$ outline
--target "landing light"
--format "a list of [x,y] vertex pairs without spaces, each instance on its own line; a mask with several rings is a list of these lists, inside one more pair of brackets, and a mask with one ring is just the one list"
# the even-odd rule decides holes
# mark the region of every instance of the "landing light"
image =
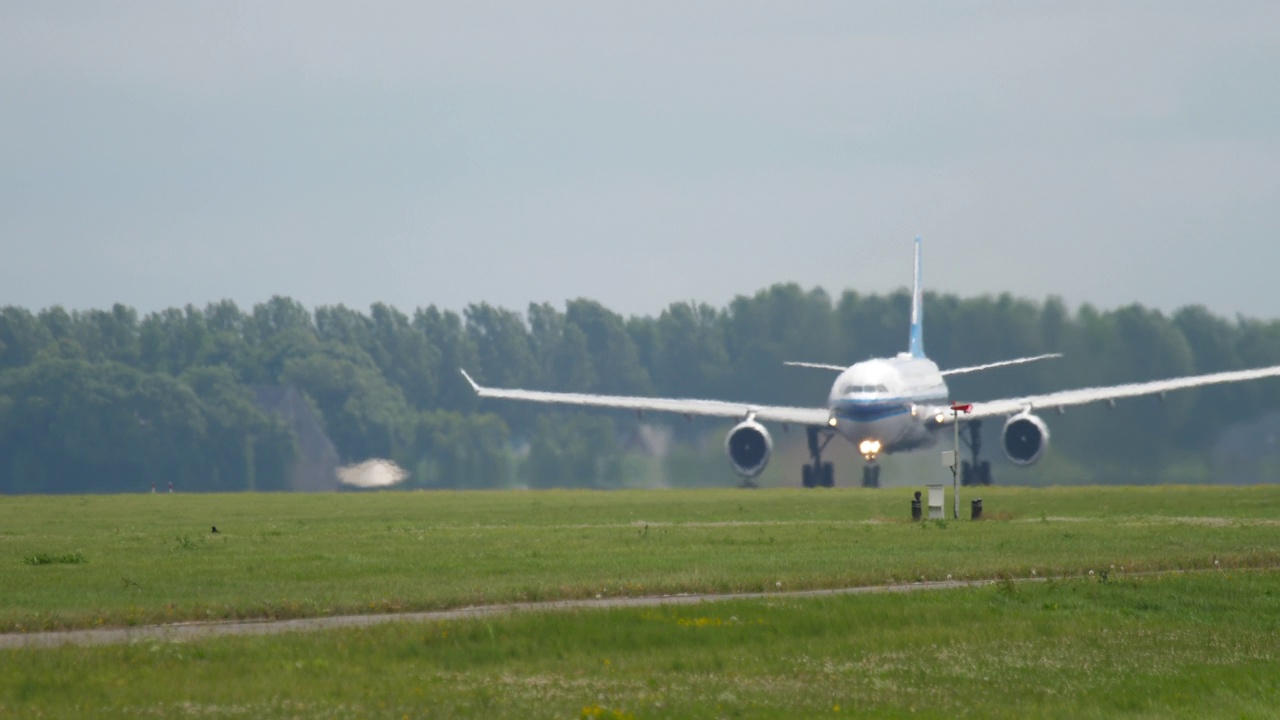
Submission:
[[934,418],[937,423],[940,424],[944,423],[946,418],[944,414],[938,413]]
[[859,445],[859,450],[862,455],[867,456],[872,456],[878,453],[881,448],[881,442],[877,440],[864,440]]
[[834,429],[837,425],[837,418],[834,416],[830,416],[827,424]]

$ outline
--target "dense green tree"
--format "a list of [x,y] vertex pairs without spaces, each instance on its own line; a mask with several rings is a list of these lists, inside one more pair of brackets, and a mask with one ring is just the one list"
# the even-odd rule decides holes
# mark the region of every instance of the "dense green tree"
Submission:
[[478,402],[475,393],[462,376],[460,370],[477,373],[480,366],[479,354],[462,318],[457,313],[440,310],[434,306],[415,311],[412,322],[413,327],[424,335],[440,353],[440,373],[436,397],[425,405],[448,410],[463,412],[473,410]]
[[0,374],[0,397],[5,398],[0,419],[0,484],[6,492],[97,492],[128,489],[141,490],[150,483],[165,484],[172,482],[189,485],[198,478],[197,458],[206,428],[199,400],[191,389],[168,375],[144,373],[117,363],[44,358],[28,366]]
[[203,359],[205,364],[234,368],[241,380],[247,380],[253,374],[248,366],[248,347],[246,337],[247,318],[232,301],[224,300],[219,302],[208,304],[203,313],[203,321],[208,333],[208,340],[203,346],[204,352]]
[[[846,290],[835,304],[825,292],[784,283],[734,300],[725,308],[675,303],[655,317],[624,317],[591,300],[531,305],[524,314],[482,303],[462,312],[420,307],[410,316],[381,303],[364,312],[338,305],[310,309],[289,298],[275,297],[245,313],[230,301],[165,310],[143,316],[120,304],[106,310],[0,308],[0,491],[128,490],[171,480],[198,489],[281,488],[297,452],[290,429],[254,404],[254,385],[293,385],[310,400],[344,461],[391,457],[413,472],[411,483],[423,487],[497,487],[514,483],[603,487],[618,483],[619,435],[631,433],[638,420],[630,413],[559,413],[541,406],[478,400],[458,370],[492,385],[592,392],[707,397],[805,405],[820,402],[830,388],[831,373],[782,367],[784,359],[845,363],[902,352],[906,346],[909,292],[869,296]],[[1086,304],[1073,312],[1058,298],[1036,303],[1005,295],[970,298],[929,294],[925,306],[928,353],[945,368],[1050,352],[1066,353],[1063,359],[950,378],[954,396],[973,400],[1280,363],[1280,321],[1220,318],[1197,306],[1169,316],[1136,305],[1103,312]],[[1167,399],[1143,398],[1071,409],[1052,420],[1055,456],[1097,478],[1131,478],[1136,470],[1204,457],[1226,428],[1280,408],[1280,382],[1266,382],[1171,393]],[[727,424],[646,417],[645,422],[671,422],[682,467],[716,450]],[[998,441],[999,421],[983,424],[988,444]]]
[[367,355],[355,348],[339,347],[327,353],[317,353],[287,360],[280,380],[301,389],[316,405],[324,421],[325,428],[345,462],[356,462],[371,458],[391,458],[397,455],[408,442],[411,431],[411,413],[399,389],[389,383],[380,375]]
[[376,303],[370,308],[371,332],[371,345],[368,352],[388,382],[401,389],[406,400],[415,408],[424,409],[431,407],[437,398],[443,354],[430,340],[427,334],[413,325],[410,318],[394,308],[381,303]]
[[321,343],[316,333],[311,313],[299,303],[291,299],[275,296],[267,302],[255,306],[244,327],[246,342],[250,349],[248,357],[244,358],[244,377],[251,382],[261,384],[276,384],[282,376],[286,365],[290,360],[307,358],[321,352]]
[[76,337],[76,319],[61,306],[54,306],[41,311],[38,316],[39,321],[51,339],[51,343],[45,350],[54,356],[69,359],[85,358],[85,354]]
[[728,388],[726,382],[728,359],[725,343],[725,315],[706,304],[676,303],[664,310],[655,321],[642,325],[633,322],[633,336],[650,337],[643,342],[649,349],[645,356],[656,387],[662,394],[689,397],[717,397],[733,391],[744,392],[745,388]]
[[531,348],[535,356],[538,373],[536,380],[537,386],[565,391],[588,392],[599,386],[599,380],[585,334],[577,324],[569,323],[564,315],[548,304],[532,304],[528,310]]
[[[910,312],[910,293],[904,289],[886,296],[878,295],[865,296],[851,290],[842,295],[835,309],[835,322],[841,330],[836,356],[816,361],[852,363],[874,357],[887,357],[906,350]],[[932,314],[933,305],[925,304],[925,346],[931,353],[935,335],[940,329]]]
[[148,370],[179,374],[188,368],[209,362],[213,343],[213,339],[207,327],[204,313],[189,304],[182,310],[174,308],[147,315],[139,327],[139,354],[142,367]]
[[30,364],[41,351],[53,344],[53,335],[45,324],[27,310],[12,306],[0,307],[0,368],[9,368],[20,367]]
[[179,378],[195,392],[202,406],[207,430],[199,460],[204,476],[198,489],[211,491],[284,490],[291,465],[297,456],[296,441],[289,427],[282,418],[268,416],[255,404],[248,388],[241,384],[230,368],[201,366],[189,369]]
[[807,293],[794,283],[774,286],[751,297],[739,296],[730,305],[725,327],[725,350],[733,380],[725,391],[734,398],[776,404],[812,403],[814,398],[825,398],[831,379],[820,373],[784,367],[784,361],[846,362],[834,357],[837,351],[834,320],[829,296],[819,288]]
[[[582,389],[598,393],[632,395],[653,392],[647,370],[640,364],[638,350],[627,329],[623,318],[594,301],[578,299],[568,302],[565,313],[566,339],[571,343],[577,343],[578,347],[568,346],[568,353],[581,353],[581,346],[585,344],[585,358],[579,362],[589,360],[594,370],[594,383]],[[585,370],[576,380],[586,383],[588,379]]]
[[131,308],[116,303],[110,311],[92,310],[74,315],[73,331],[78,343],[84,350],[87,358],[94,361],[112,361],[136,367],[139,359],[139,331],[137,313]]
[[418,486],[433,488],[484,488],[507,487],[513,482],[512,458],[508,449],[509,435],[506,425],[498,416],[490,414],[465,414],[443,411],[419,413],[413,433],[415,441],[406,466],[414,469]]
[[538,416],[530,441],[529,452],[524,467],[524,480],[532,488],[569,487],[601,488],[615,484],[619,475],[620,455],[617,433],[612,419],[607,416],[551,412]]
[[468,333],[475,348],[480,367],[472,373],[485,382],[498,386],[515,387],[527,384],[527,380],[536,379],[536,365],[525,320],[516,312],[482,303],[469,306],[465,312]]

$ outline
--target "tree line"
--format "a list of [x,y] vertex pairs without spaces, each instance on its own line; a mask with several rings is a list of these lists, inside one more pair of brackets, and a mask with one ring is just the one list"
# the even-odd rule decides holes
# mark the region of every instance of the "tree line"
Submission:
[[[489,385],[585,392],[715,398],[790,405],[822,405],[833,378],[828,372],[783,367],[783,360],[848,363],[905,350],[910,298],[905,290],[885,295],[847,291],[835,299],[823,291],[783,283],[722,306],[674,303],[655,316],[623,316],[590,299],[530,305],[524,313],[480,303],[456,312],[431,306],[406,313],[379,302],[364,312],[339,305],[314,308],[280,296],[245,310],[228,301],[140,314],[126,306],[88,310],[0,308],[0,492],[133,492],[153,482],[211,491],[280,489],[299,449],[289,424],[254,403],[254,386],[292,386],[300,391],[314,409],[344,462],[390,457],[410,472],[411,487],[614,486],[628,474],[628,445],[640,422],[670,427],[675,447],[662,471],[675,484],[725,481],[719,447],[725,423],[479,402],[458,369]],[[1219,317],[1196,305],[1169,314],[1135,305],[1104,311],[1086,305],[1073,310],[1056,298],[1038,302],[1003,295],[968,298],[928,294],[925,301],[925,349],[944,368],[1058,351],[1066,358],[953,378],[953,397],[966,400],[1280,364],[1280,321]],[[1174,393],[1164,401],[1134,400],[1111,410],[1088,408],[1051,419],[1055,452],[1072,468],[1130,470],[1201,461],[1226,426],[1280,409],[1280,382],[1263,382]]]

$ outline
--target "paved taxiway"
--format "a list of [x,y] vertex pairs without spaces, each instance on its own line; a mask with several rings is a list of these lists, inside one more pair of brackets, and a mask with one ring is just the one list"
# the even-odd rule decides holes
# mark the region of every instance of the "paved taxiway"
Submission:
[[[351,615],[281,620],[196,622],[134,627],[0,634],[0,649],[54,647],[64,645],[86,646],[144,642],[175,642],[227,636],[262,635],[370,626],[395,622],[432,622],[458,620],[521,612],[555,612],[559,611],[700,604],[728,600],[802,598],[858,594],[895,593],[975,587],[993,584],[995,579],[953,580],[815,590],[714,594],[685,594],[658,596],[584,599],[474,606],[447,610],[385,614]],[[1018,582],[1043,580],[1046,578],[1027,578]]]

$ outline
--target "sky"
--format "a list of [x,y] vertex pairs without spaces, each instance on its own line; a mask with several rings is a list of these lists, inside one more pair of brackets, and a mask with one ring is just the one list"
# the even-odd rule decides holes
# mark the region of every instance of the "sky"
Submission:
[[162,2],[0,2],[0,305],[89,309],[124,303],[145,312],[230,298],[245,307],[280,294],[314,305],[462,308],[480,301],[514,309],[586,296],[624,314],[654,314],[676,301],[721,305],[779,282],[866,293],[893,291],[910,283],[912,239],[923,236],[926,287],[963,296],[999,293],[1111,308],[1135,302],[1168,311],[1196,303],[1227,316],[1280,318],[1280,9],[1276,2],[757,2],[733,0],[663,2]]

